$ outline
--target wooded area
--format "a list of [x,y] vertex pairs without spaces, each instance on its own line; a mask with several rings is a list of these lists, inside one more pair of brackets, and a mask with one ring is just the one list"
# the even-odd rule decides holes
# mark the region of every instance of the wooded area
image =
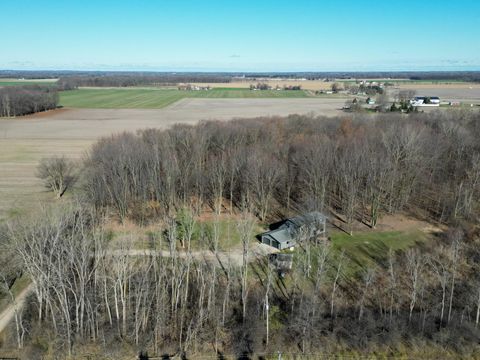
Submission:
[[21,116],[57,108],[59,99],[57,90],[55,86],[28,85],[24,86],[17,86],[0,88],[0,117],[6,117]]
[[[306,354],[333,353],[338,350],[381,351],[391,355],[408,346],[430,348],[462,355],[473,355],[479,341],[480,301],[478,203],[480,172],[479,113],[469,112],[448,112],[431,114],[360,116],[346,119],[300,116],[202,123],[196,126],[179,125],[165,131],[152,129],[104,138],[94,145],[82,165],[78,192],[69,203],[45,209],[31,218],[11,222],[2,231],[6,251],[0,268],[5,279],[27,273],[34,285],[34,296],[30,306],[12,327],[12,341],[22,346],[42,338],[71,353],[87,343],[115,351],[119,342],[140,351],[183,354],[188,359],[199,353],[248,355],[280,351]],[[348,233],[355,231],[355,224],[363,223],[374,228],[382,215],[403,212],[449,227],[430,242],[402,251],[388,251],[386,257],[370,255],[366,262],[340,248],[319,239],[303,239],[296,251],[293,269],[283,277],[266,259],[251,259],[254,223],[272,221],[309,210],[319,210],[329,214]],[[199,232],[203,242],[217,256],[220,214],[235,214],[242,247],[241,265],[199,259],[191,253],[194,226],[207,207],[215,214],[211,229]],[[104,225],[114,217],[121,221],[133,220],[141,224],[157,224],[159,231],[151,235],[151,249],[168,249],[168,258],[152,253],[132,256],[133,242],[126,240],[112,247]]]
[[193,203],[200,210],[205,204],[214,207],[216,211],[249,209],[262,221],[284,217],[293,211],[299,212],[315,210],[331,212],[340,215],[349,225],[355,220],[366,222],[374,227],[381,213],[394,213],[401,210],[423,210],[431,219],[442,222],[473,215],[480,177],[479,137],[478,113],[448,113],[406,115],[383,115],[376,118],[357,116],[354,120],[337,118],[314,118],[306,116],[291,116],[287,118],[265,118],[227,122],[205,122],[197,126],[178,125],[167,131],[150,129],[133,134],[127,133],[102,139],[94,145],[85,163],[85,190],[96,207],[113,207],[121,219],[130,215],[140,220],[148,220],[149,216],[171,214],[179,208]]

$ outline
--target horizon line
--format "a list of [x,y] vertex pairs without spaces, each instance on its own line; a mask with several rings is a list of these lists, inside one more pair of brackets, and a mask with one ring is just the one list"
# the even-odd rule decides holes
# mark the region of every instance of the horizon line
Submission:
[[480,67],[473,69],[454,69],[450,70],[446,69],[407,69],[385,70],[378,69],[374,70],[277,70],[233,70],[211,69],[189,69],[167,70],[137,69],[104,69],[100,68],[80,69],[63,69],[59,68],[51,69],[46,68],[28,69],[18,69],[10,68],[0,69],[0,73],[5,72],[90,72],[117,73],[168,73],[172,74],[179,73],[206,73],[243,74],[316,74],[314,73],[325,74],[331,73],[335,74],[340,73],[352,74],[359,73],[426,73],[472,73],[480,72]]

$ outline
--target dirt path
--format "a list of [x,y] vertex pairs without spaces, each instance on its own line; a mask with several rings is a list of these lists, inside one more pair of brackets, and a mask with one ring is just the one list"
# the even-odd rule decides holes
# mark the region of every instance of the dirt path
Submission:
[[[186,259],[190,257],[196,260],[202,260],[208,262],[217,262],[221,265],[229,264],[239,266],[243,264],[243,256],[242,249],[233,249],[229,252],[219,251],[215,257],[214,252],[208,250],[187,252],[178,250],[177,255],[179,258]],[[164,250],[136,249],[132,249],[126,250],[119,249],[115,250],[107,250],[105,256],[159,256],[168,258],[172,256],[171,252]],[[272,247],[254,241],[250,246],[249,262],[256,260],[272,253],[277,252],[277,250]]]
[[15,303],[10,305],[4,310],[0,314],[0,333],[2,333],[8,325],[15,317],[15,305],[18,312],[22,308],[28,295],[33,291],[33,284],[30,284],[18,294],[15,299]]

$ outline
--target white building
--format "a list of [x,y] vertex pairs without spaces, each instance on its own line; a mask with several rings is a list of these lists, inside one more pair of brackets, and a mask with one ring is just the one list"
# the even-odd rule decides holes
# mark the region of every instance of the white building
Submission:
[[423,97],[415,97],[414,99],[410,100],[410,104],[415,107],[437,107],[440,105],[440,101],[439,97],[425,97],[421,96]]

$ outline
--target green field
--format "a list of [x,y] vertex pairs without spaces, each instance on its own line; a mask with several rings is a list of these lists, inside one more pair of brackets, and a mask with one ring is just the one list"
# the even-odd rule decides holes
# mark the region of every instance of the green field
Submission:
[[33,85],[49,85],[53,84],[58,80],[54,79],[42,79],[36,80],[34,79],[30,80],[8,79],[4,79],[0,78],[0,87],[11,86]]
[[60,105],[65,107],[82,108],[101,108],[110,109],[114,108],[118,109],[123,108],[162,108],[184,98],[302,98],[312,96],[307,92],[302,90],[284,91],[269,90],[253,91],[248,89],[234,88],[217,88],[206,91],[187,91],[172,89],[138,89],[132,88],[114,89],[110,88],[106,89],[96,89],[83,89],[61,92],[60,97]]

